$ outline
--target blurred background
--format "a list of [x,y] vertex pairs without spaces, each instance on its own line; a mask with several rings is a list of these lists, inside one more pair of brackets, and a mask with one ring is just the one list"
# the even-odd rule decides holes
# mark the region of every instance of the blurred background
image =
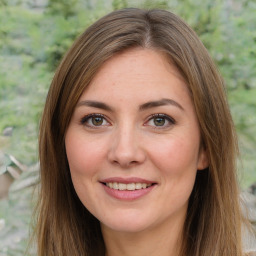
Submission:
[[23,255],[29,238],[32,209],[36,198],[34,188],[38,178],[38,163],[37,144],[38,126],[45,98],[55,70],[63,55],[78,35],[88,26],[97,19],[112,10],[127,7],[160,8],[170,10],[183,18],[198,34],[218,66],[225,80],[228,98],[234,120],[239,137],[241,156],[238,161],[239,177],[241,187],[244,191],[248,191],[252,194],[256,192],[256,0],[164,0],[160,1],[138,0],[6,0],[0,0],[0,252],[0,256]]

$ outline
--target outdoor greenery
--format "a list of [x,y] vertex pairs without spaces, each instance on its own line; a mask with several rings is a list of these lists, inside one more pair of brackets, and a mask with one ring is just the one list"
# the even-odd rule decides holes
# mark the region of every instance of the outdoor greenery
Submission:
[[[44,102],[54,71],[62,57],[77,36],[90,24],[98,18],[112,10],[127,7],[165,8],[174,12],[184,18],[197,32],[217,64],[225,80],[231,110],[239,136],[241,159],[238,163],[241,180],[241,185],[244,189],[256,181],[256,46],[256,2],[252,0],[163,0],[155,1],[145,0],[141,1],[129,0],[89,0],[85,1],[77,0],[43,0],[39,1],[31,0],[0,0],[0,156],[0,171],[0,175],[8,171],[8,166],[14,165],[8,156],[12,155],[27,166],[10,189],[9,198],[0,201],[0,256],[24,255],[28,234],[28,224],[31,220],[32,190],[32,184],[35,184],[38,174],[37,138],[38,126]],[[9,126],[12,131],[12,136],[4,136],[4,132]]]

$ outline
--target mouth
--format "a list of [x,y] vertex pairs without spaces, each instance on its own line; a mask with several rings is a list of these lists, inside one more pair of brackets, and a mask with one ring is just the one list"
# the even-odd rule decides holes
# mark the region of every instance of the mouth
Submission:
[[145,196],[151,192],[156,187],[157,183],[150,181],[142,179],[136,178],[130,178],[126,179],[120,178],[111,178],[100,182],[103,186],[104,189],[107,194],[113,198],[120,200],[129,201],[131,201],[139,199]]
[[100,182],[103,186],[106,193],[110,196],[116,199],[128,201],[135,200],[145,196],[146,195],[152,191],[159,184],[154,181],[136,177],[122,178],[124,177],[112,177],[100,181]]
[[132,191],[144,189],[148,188],[154,185],[156,183],[140,183],[138,182],[134,183],[130,183],[112,182],[105,182],[107,183],[102,183],[106,186],[110,188],[116,190],[125,191]]

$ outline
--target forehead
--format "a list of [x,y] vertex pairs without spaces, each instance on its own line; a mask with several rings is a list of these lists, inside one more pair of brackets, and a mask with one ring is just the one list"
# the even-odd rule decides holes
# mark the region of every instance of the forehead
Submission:
[[172,82],[170,78],[174,78],[181,83],[185,85],[186,83],[184,79],[180,73],[177,67],[173,64],[171,62],[163,52],[158,51],[150,49],[138,48],[133,48],[117,54],[105,62],[100,68],[92,80],[89,86],[86,90],[90,89],[91,90],[95,89],[99,85],[110,84],[118,86],[118,83],[126,80],[127,86],[131,88],[131,84],[136,84],[138,91],[143,80],[143,82],[147,81],[151,83],[156,83],[156,88],[158,83],[165,83]]
[[172,64],[162,52],[150,49],[138,48],[133,48],[125,51],[114,56],[105,62],[98,71],[89,85],[84,91],[80,99],[80,100],[89,100],[102,101],[107,103],[128,105],[132,107],[135,103],[142,104],[148,101],[154,101],[166,98],[170,98],[176,100],[185,102],[191,105],[191,101],[186,83],[176,66]]

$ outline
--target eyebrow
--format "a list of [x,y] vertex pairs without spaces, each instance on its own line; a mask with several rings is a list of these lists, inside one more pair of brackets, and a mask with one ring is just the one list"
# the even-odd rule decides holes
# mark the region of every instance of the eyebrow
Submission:
[[82,101],[78,103],[77,107],[83,106],[87,106],[96,108],[103,109],[108,111],[113,112],[113,109],[108,105],[102,102],[87,100],[83,101]]
[[[163,99],[155,101],[150,101],[143,104],[139,106],[139,110],[142,111],[152,108],[161,106],[170,105],[177,107],[182,110],[184,110],[184,109],[179,103],[174,100],[165,98],[163,98]],[[87,100],[83,100],[85,101],[80,101],[77,106],[77,107],[84,106],[88,106],[90,107],[102,109],[107,111],[114,112],[113,108],[112,108],[108,105],[102,102]]]
[[152,108],[161,106],[170,105],[177,107],[182,110],[184,110],[184,108],[177,102],[171,99],[163,98],[163,99],[156,101],[152,101],[142,104],[139,108],[139,110],[143,111],[144,110]]

